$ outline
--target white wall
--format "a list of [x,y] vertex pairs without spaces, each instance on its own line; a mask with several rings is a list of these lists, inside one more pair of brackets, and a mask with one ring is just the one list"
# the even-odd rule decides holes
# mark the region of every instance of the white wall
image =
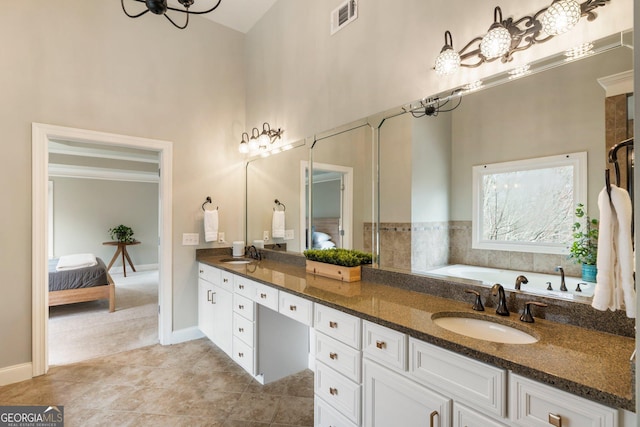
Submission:
[[[138,245],[130,246],[127,251],[135,266],[158,264],[158,184],[154,183],[131,182],[70,178],[51,178],[54,184],[53,193],[54,257],[76,253],[93,253],[108,264],[115,252],[115,246],[106,246],[101,243],[112,240],[108,230],[122,224],[133,228],[135,239],[142,242]],[[122,264],[120,256],[113,266],[118,268]]]
[[147,15],[136,20],[125,17],[118,1],[59,0],[55,1],[26,0],[5,3],[0,16],[1,63],[0,70],[0,128],[3,134],[0,143],[4,160],[0,173],[3,207],[0,211],[0,220],[4,225],[0,232],[0,344],[0,368],[31,362],[31,123],[36,122],[174,141],[173,183],[174,284],[174,330],[196,325],[197,277],[194,247],[181,247],[181,233],[202,231],[201,205],[208,194],[227,214],[221,221],[229,240],[243,235],[242,218],[243,169],[237,149],[240,133],[244,130],[243,35],[201,18],[193,18],[186,31],[175,30],[163,17]]

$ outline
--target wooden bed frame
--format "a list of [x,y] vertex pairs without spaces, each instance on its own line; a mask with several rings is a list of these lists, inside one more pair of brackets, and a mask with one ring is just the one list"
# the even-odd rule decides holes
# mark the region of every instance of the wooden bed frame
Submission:
[[73,303],[91,301],[103,299],[109,299],[109,312],[115,312],[115,284],[109,273],[107,273],[108,283],[107,285],[101,285],[87,288],[71,289],[55,291],[49,291],[49,306],[55,306]]
[[323,218],[315,218],[314,216],[313,221],[314,231],[318,232],[322,232],[327,234],[331,236],[333,242],[337,244],[339,243],[335,239],[339,239],[339,224],[340,218],[335,217]]

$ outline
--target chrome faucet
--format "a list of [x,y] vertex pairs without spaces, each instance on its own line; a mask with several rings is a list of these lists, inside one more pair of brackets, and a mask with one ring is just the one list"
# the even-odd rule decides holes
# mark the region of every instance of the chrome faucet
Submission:
[[260,260],[261,260],[261,255],[257,248],[253,245],[252,245],[248,247],[246,252],[248,257],[253,259]]
[[565,281],[565,275],[564,270],[561,266],[557,266],[555,269],[556,272],[560,271],[561,278],[560,291],[567,291],[567,289]]
[[515,289],[517,290],[521,290],[521,284],[526,284],[528,283],[528,279],[523,275],[519,275],[516,279],[515,284]]
[[501,284],[495,283],[491,289],[493,297],[494,296],[498,295],[499,299],[498,300],[498,304],[496,310],[496,314],[503,316],[508,316],[510,315],[509,311],[507,307],[505,294],[503,286]]

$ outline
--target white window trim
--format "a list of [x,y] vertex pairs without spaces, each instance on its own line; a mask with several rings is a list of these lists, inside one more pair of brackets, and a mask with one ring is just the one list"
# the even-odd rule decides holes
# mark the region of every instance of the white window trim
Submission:
[[473,184],[472,241],[472,248],[477,249],[556,254],[568,254],[568,245],[520,242],[510,242],[487,240],[482,239],[482,229],[479,224],[482,224],[482,177],[488,173],[503,173],[513,171],[519,171],[571,165],[574,169],[574,207],[581,203],[587,207],[587,152],[578,152],[559,155],[475,166],[472,169]]

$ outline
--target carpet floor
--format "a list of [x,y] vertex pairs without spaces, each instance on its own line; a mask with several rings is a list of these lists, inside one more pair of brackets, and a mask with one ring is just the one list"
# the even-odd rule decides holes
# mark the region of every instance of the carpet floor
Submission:
[[48,334],[49,366],[69,364],[118,353],[151,345],[158,342],[158,270],[151,271],[129,272],[126,278],[121,274],[111,274],[116,286],[116,312],[108,312],[108,300],[103,300],[50,307],[49,312]]

